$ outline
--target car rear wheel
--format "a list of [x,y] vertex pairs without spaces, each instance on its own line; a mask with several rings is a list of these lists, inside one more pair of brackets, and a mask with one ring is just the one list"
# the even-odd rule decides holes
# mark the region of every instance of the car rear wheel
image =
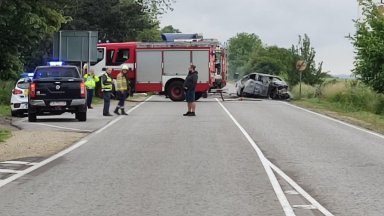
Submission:
[[86,121],[87,117],[87,112],[77,112],[75,115],[76,119],[78,119],[80,121]]
[[28,112],[28,121],[31,122],[36,122],[37,119],[36,114],[37,113]]

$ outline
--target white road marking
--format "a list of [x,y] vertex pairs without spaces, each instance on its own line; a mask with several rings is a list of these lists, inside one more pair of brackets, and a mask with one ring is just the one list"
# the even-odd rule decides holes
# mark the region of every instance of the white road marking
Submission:
[[252,146],[256,152],[266,172],[271,183],[275,193],[284,211],[286,216],[295,216],[295,214],[284,193],[278,181],[269,164],[271,163],[266,159],[266,158],[259,147],[256,144],[249,134],[247,132],[238,122],[226,108],[216,97],[216,100],[223,109],[235,124],[240,130]]
[[289,190],[287,191],[283,191],[287,194],[292,195],[299,195],[299,193],[297,191],[293,190]]
[[317,208],[311,205],[293,205],[293,208],[298,208],[308,210],[314,210]]
[[358,130],[361,131],[365,132],[378,137],[384,139],[384,135],[368,130],[354,125],[350,124],[334,118],[318,113],[304,108],[299,107],[295,105],[285,102],[280,102],[282,103],[295,108],[302,110],[315,115],[325,118],[332,121],[337,122],[341,124],[345,125]]
[[295,182],[281,170],[276,166],[269,161],[268,162],[269,164],[272,169],[279,175],[288,183],[299,193],[308,201],[326,216],[333,216],[333,214],[331,213],[326,209],[319,203],[313,198],[304,190]]
[[84,130],[75,128],[71,128],[59,126],[53,125],[42,123],[32,123],[26,122],[29,124],[40,125],[48,127],[56,128],[61,129],[74,131],[85,132],[89,132],[89,133],[93,131],[91,130]]
[[[40,162],[35,165],[28,168],[24,170],[19,171],[15,174],[6,179],[0,181],[0,188],[31,172],[55,160],[67,154],[83,145],[88,142],[88,138],[94,134],[94,132],[66,149]],[[118,118],[106,125],[102,128],[98,130],[100,134],[100,132],[111,126],[119,120],[122,118]],[[129,113],[136,109],[151,98],[151,97],[134,107],[129,110],[128,113]]]
[[18,161],[3,161],[5,162],[0,162],[0,164],[9,164],[24,165],[28,165],[33,166],[31,165],[36,165],[37,163],[30,162]]
[[7,169],[0,169],[0,173],[9,173],[12,174],[19,173],[22,171]]
[[[126,116],[119,116],[119,117],[108,123],[105,127],[101,128],[94,133],[97,134],[103,131],[111,125],[115,124],[118,121],[125,117]],[[151,96],[144,101],[127,111],[127,114],[129,114],[146,102],[150,100],[153,96]]]

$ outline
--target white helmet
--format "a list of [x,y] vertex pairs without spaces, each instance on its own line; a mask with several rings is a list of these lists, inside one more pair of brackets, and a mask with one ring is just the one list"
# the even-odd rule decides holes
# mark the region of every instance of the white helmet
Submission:
[[122,66],[122,70],[129,70],[128,65],[124,64]]

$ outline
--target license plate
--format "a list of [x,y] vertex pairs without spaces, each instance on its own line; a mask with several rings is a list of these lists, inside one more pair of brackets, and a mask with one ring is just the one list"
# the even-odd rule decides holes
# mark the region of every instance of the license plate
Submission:
[[49,105],[54,106],[66,106],[66,102],[64,101],[54,101],[49,103],[51,104]]

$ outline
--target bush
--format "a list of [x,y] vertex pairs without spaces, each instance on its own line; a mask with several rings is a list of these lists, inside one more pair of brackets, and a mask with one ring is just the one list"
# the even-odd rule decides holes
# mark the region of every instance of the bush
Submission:
[[9,105],[11,96],[12,89],[14,88],[15,82],[13,81],[6,81],[0,80],[0,104],[5,105]]
[[[301,89],[301,98],[311,98],[315,97],[316,93],[316,87],[309,85],[306,84],[302,84]],[[300,94],[300,87],[299,85],[300,84],[296,85],[289,91],[293,94],[293,98],[299,98]]]

